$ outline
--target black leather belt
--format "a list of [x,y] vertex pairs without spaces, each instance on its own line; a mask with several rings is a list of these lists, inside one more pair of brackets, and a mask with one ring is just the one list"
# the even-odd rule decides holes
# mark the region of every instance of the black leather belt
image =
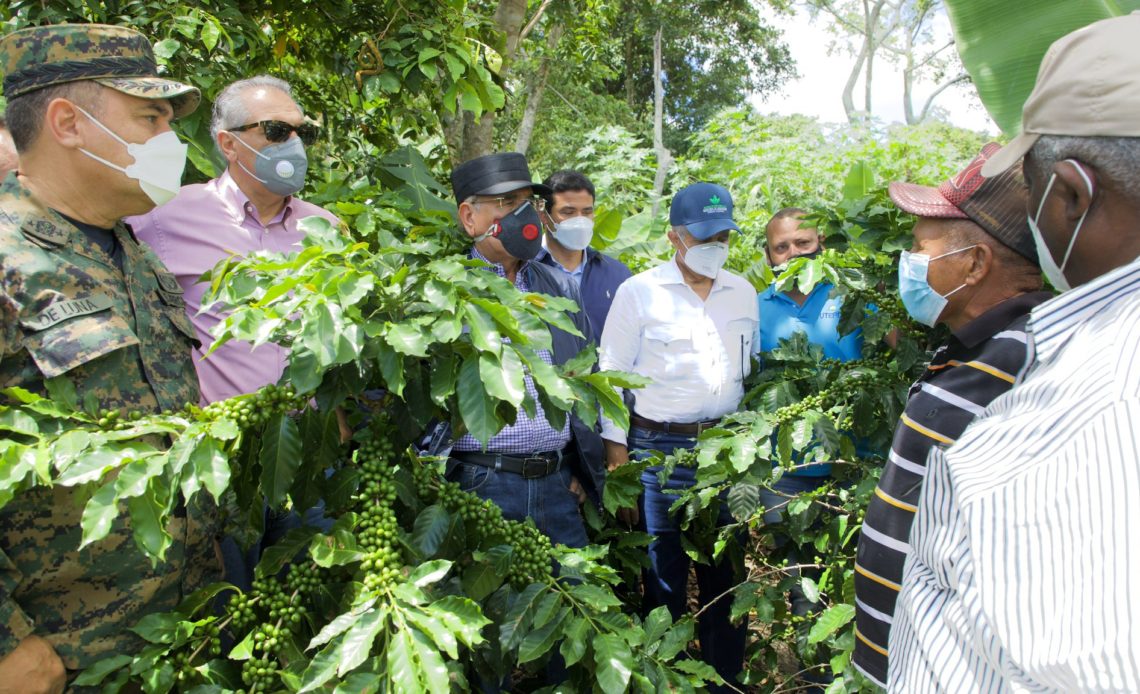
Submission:
[[525,479],[541,478],[554,473],[560,468],[563,455],[563,451],[536,453],[526,456],[492,453],[484,453],[464,451],[452,451],[451,457],[459,461],[521,475]]
[[696,436],[703,432],[719,425],[719,419],[690,423],[659,422],[647,419],[636,414],[630,414],[630,421],[631,425],[654,431],[692,436]]

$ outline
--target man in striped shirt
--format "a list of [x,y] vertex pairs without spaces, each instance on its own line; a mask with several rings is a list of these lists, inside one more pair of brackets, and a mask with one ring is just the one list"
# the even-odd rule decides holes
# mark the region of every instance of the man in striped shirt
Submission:
[[917,215],[912,252],[904,253],[900,263],[900,293],[910,315],[926,325],[945,324],[953,335],[936,351],[925,373],[913,386],[894,435],[888,460],[867,510],[856,556],[856,644],[853,661],[858,669],[881,686],[886,686],[888,662],[888,638],[909,545],[908,538],[924,476],[927,453],[934,446],[951,444],[992,399],[1009,390],[1025,359],[1025,325],[1030,309],[1052,297],[1041,290],[1041,276],[1024,210],[1027,192],[1019,167],[992,178],[983,178],[979,169],[1001,146],[991,142],[961,173],[934,189],[896,181],[889,186],[890,198],[904,211]]
[[1063,295],[1034,309],[1027,326],[1029,358],[1014,389],[993,402],[952,448],[931,453],[891,639],[890,689],[901,692],[1140,691],[1140,439],[1140,118],[1140,12],[1091,24],[1058,40],[1047,52],[1024,110],[1022,133],[982,170],[995,175],[1022,160],[1029,186],[1028,211],[1043,271]]

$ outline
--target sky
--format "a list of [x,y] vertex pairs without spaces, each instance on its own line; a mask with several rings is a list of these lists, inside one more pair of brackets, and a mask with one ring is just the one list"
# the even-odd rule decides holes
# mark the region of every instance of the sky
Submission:
[[[826,29],[828,16],[820,14],[813,23],[806,11],[798,10],[794,16],[773,15],[772,20],[783,32],[801,77],[786,82],[781,91],[763,98],[753,96],[752,102],[760,111],[814,116],[827,123],[841,123],[847,121],[842,104],[842,92],[854,60],[853,56],[836,49],[828,56],[828,47],[835,39]],[[875,63],[872,87],[872,105],[874,116],[885,123],[904,122],[902,69],[878,58]],[[945,109],[950,122],[961,127],[997,134],[998,129],[983,108],[972,85],[968,83],[945,90],[935,102],[935,106]],[[943,9],[934,22],[936,36],[948,41],[952,33]],[[920,109],[926,98],[938,86],[933,83],[918,83],[916,87],[915,109]],[[855,102],[861,106],[863,85],[862,79],[856,87]]]

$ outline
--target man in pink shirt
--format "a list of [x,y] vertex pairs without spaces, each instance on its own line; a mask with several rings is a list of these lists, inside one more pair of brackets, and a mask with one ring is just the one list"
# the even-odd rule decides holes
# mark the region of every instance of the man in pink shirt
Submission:
[[126,219],[141,241],[151,246],[182,286],[189,315],[201,344],[194,353],[203,404],[250,392],[279,380],[286,364],[289,350],[271,343],[252,349],[249,343],[232,340],[208,356],[204,356],[214,340],[210,332],[226,315],[217,308],[198,311],[209,284],[197,281],[202,274],[232,254],[245,255],[255,251],[289,252],[296,250],[305,233],[298,229],[298,221],[316,214],[338,225],[336,216],[294,196],[304,185],[307,162],[304,146],[317,138],[316,126],[306,121],[303,113],[292,97],[289,83],[271,76],[259,76],[232,83],[219,94],[213,109],[212,133],[218,148],[228,163],[226,172],[206,183],[184,186],[175,199],[145,215]]

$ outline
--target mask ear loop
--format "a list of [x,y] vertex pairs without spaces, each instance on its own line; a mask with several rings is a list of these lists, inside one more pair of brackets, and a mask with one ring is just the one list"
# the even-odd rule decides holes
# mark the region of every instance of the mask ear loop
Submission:
[[1092,182],[1090,178],[1079,164],[1078,162],[1072,159],[1066,159],[1065,162],[1070,163],[1082,178],[1086,184],[1090,197],[1090,205],[1083,213],[1071,238],[1062,262],[1059,269],[1063,272],[1073,250],[1080,230],[1091,207],[1091,199],[1094,194],[1094,190]]

